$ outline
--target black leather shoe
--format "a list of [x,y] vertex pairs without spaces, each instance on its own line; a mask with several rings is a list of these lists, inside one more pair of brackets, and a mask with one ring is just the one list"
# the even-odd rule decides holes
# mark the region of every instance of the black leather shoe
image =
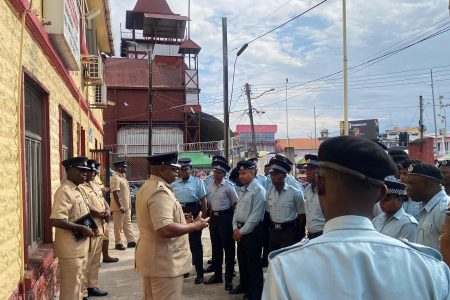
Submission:
[[136,243],[135,242],[131,242],[127,244],[127,247],[130,248],[135,248],[136,247]]
[[214,271],[213,269],[213,265],[209,265],[204,271],[206,273],[210,273]]
[[87,297],[83,297],[82,300],[91,300]]
[[118,250],[126,250],[126,248],[121,244],[116,244],[115,249]]
[[88,292],[88,296],[90,297],[92,296],[99,297],[108,295],[108,292],[103,290],[101,290],[97,288],[87,288]]
[[194,284],[201,284],[203,282],[204,278],[204,276],[202,275],[197,275],[196,280],[195,278]]
[[232,289],[232,282],[230,281],[226,282],[225,283],[225,291],[231,291]]
[[213,276],[208,279],[208,280],[204,282],[204,284],[208,284],[223,283],[223,279],[214,275]]
[[211,257],[207,262],[207,264],[212,264],[212,260],[213,261]]
[[185,278],[188,278],[190,274],[188,273],[190,272],[186,273],[182,276]]
[[246,292],[246,290],[239,284],[237,287],[229,291],[229,294],[241,294]]

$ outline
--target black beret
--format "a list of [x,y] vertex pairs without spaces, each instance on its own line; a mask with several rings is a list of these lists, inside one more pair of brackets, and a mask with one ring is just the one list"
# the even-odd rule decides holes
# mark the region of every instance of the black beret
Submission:
[[384,178],[397,172],[397,167],[390,156],[379,145],[374,142],[364,138],[351,136],[341,136],[328,139],[320,145],[318,154],[320,167],[327,167],[338,171],[379,185],[384,185]]
[[231,168],[228,164],[222,161],[217,161],[213,168],[215,170],[219,171],[223,173],[227,173]]
[[75,157],[67,159],[61,162],[62,164],[65,168],[67,170],[71,168],[77,168],[86,170],[90,170],[92,168],[90,168],[87,163],[88,159],[89,158],[82,156],[78,157]]
[[126,166],[127,166],[127,161],[125,160],[119,160],[121,161],[117,161],[113,162],[113,164],[115,167]]
[[419,176],[424,177],[435,180],[439,182],[441,182],[443,179],[439,169],[436,166],[427,164],[420,163],[418,164],[413,164],[408,167],[408,176],[412,175],[415,176]]
[[319,167],[319,159],[317,155],[311,154],[306,154],[304,158],[305,158],[305,160],[304,167],[308,168],[309,167]]
[[397,165],[399,165],[399,169],[408,169],[410,165],[415,164],[417,164],[422,163],[418,160],[407,159],[405,160],[404,160]]
[[178,164],[179,164],[181,168],[186,167],[191,167],[192,165],[191,161],[192,162],[191,158],[182,158],[178,159]]
[[249,170],[247,169],[252,169],[256,168],[256,164],[255,166],[254,162],[246,160],[243,160],[238,162],[237,167],[239,170],[240,171]]
[[392,158],[394,161],[394,162],[398,163],[403,161],[409,158],[408,154],[405,151],[396,149],[392,149],[388,151],[388,153]]
[[385,184],[388,190],[387,189],[387,194],[390,195],[398,195],[402,196],[406,195],[406,184],[403,183],[393,176],[388,176],[385,180]]
[[291,166],[286,162],[282,160],[273,159],[270,167],[271,167],[270,173],[271,172],[280,172],[286,174],[290,172],[291,170]]
[[450,160],[441,160],[443,161],[439,161],[438,164],[439,168],[442,167],[450,167]]
[[180,167],[180,166],[177,162],[178,152],[168,152],[170,153],[165,153],[155,154],[147,157],[148,162],[149,160],[150,165],[155,165],[153,166],[160,165],[168,165],[176,167]]

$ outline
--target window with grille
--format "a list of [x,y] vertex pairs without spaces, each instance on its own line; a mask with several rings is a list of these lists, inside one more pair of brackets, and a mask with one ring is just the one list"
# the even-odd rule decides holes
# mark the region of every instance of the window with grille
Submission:
[[[72,147],[72,118],[65,111],[61,111],[61,137],[60,135],[61,141],[61,154],[62,161],[71,157],[73,152]],[[66,178],[66,173],[63,167],[63,178]]]
[[26,188],[27,241],[28,247],[32,247],[44,241],[44,207],[45,209],[43,186],[43,143],[49,143],[43,140],[44,133],[43,130],[44,126],[43,111],[43,95],[36,90],[31,83],[25,80],[25,154]]

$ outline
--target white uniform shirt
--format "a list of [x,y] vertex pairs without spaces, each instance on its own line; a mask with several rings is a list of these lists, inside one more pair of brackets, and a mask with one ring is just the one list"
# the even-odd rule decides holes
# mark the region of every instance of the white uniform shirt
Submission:
[[324,230],[325,219],[320,205],[317,191],[313,189],[311,184],[306,186],[304,193],[305,206],[306,222],[306,228],[309,233],[316,233]]
[[441,257],[437,252],[429,248],[422,251],[427,251],[435,256],[427,254],[400,241],[384,235],[377,232],[368,218],[357,216],[341,216],[328,221],[324,228],[324,235],[303,243],[298,243],[292,246],[271,253],[269,266],[265,283],[262,299],[299,299],[312,300],[325,299],[342,300],[355,299],[374,300],[449,299],[450,271],[446,264],[435,257]]
[[280,193],[273,185],[271,190],[266,192],[266,210],[270,215],[271,221],[275,223],[287,223],[296,220],[300,214],[305,214],[304,202],[303,197],[301,191],[285,183],[282,191]]
[[444,191],[440,191],[426,204],[425,204],[420,212],[420,216],[419,223],[417,229],[417,243],[433,248],[439,252],[439,238],[442,232],[442,227],[444,223],[445,217],[445,212],[449,204],[450,198]]
[[394,215],[389,218],[387,218],[385,213],[380,214],[373,219],[372,222],[376,230],[381,233],[394,238],[402,238],[406,239],[411,242],[416,242],[417,226],[418,222],[414,217],[408,214],[404,210],[402,206]]

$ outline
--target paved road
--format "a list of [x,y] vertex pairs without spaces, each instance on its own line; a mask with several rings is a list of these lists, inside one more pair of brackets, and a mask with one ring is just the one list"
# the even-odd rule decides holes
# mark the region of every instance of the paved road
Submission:
[[[102,264],[99,276],[99,288],[107,290],[110,295],[97,299],[142,299],[142,280],[138,274],[134,271],[134,249],[128,249],[124,251],[110,250],[110,255],[121,259],[118,263]],[[185,279],[183,291],[183,299],[201,300],[204,299],[242,299],[242,295],[230,295],[224,289],[223,284],[203,285],[194,285],[195,274],[195,270],[193,269],[189,278]],[[211,256],[211,248],[209,236],[209,232],[206,228],[202,233],[202,238],[204,250],[204,262],[206,267],[206,262]],[[133,223],[133,230],[135,233],[135,237],[138,237],[137,223]],[[114,240],[110,239],[110,249],[114,249]],[[233,282],[235,286],[238,283],[239,273]],[[206,279],[213,274],[206,274]],[[236,270],[238,273],[238,268],[236,263]],[[111,227],[111,236],[113,235]]]

